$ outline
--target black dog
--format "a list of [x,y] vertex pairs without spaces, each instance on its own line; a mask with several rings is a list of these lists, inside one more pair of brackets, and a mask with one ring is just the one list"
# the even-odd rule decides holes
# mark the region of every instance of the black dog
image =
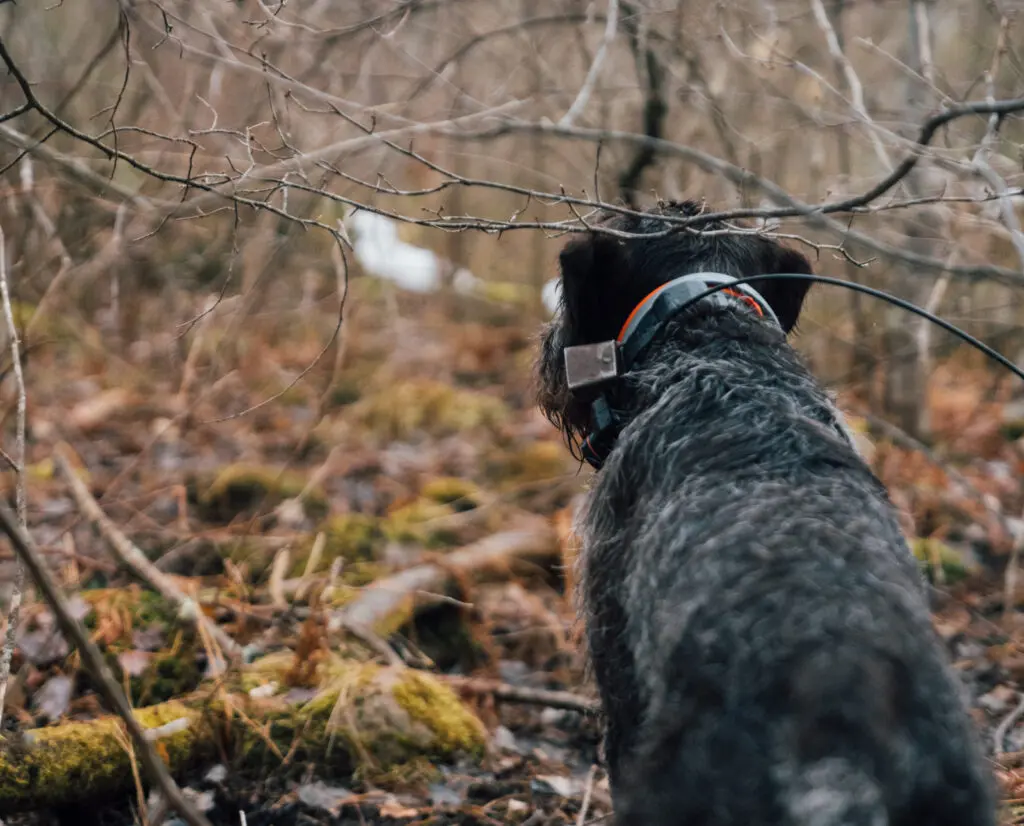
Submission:
[[[582,522],[579,588],[590,659],[606,713],[605,752],[619,824],[705,826],[990,826],[995,823],[994,790],[962,697],[930,620],[925,585],[885,491],[848,439],[834,406],[785,338],[797,321],[809,282],[774,278],[681,306],[717,280],[710,276],[675,281],[686,274],[711,272],[739,278],[758,274],[811,273],[807,259],[761,236],[678,232],[656,238],[625,239],[594,233],[569,243],[561,254],[562,306],[545,335],[539,367],[540,407],[598,471]],[[669,228],[658,214],[697,215],[697,204],[666,204],[643,218],[614,216],[605,225],[623,232],[649,235]]]

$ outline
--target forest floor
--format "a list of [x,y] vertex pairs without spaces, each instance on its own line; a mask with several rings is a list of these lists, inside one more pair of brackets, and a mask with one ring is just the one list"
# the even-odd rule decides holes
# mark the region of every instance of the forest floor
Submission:
[[[571,604],[572,515],[589,478],[533,404],[529,383],[536,331],[513,314],[442,311],[435,303],[365,291],[348,317],[341,354],[292,385],[323,344],[316,336],[256,330],[232,343],[231,369],[221,359],[226,335],[212,322],[206,340],[170,355],[150,341],[111,350],[43,345],[28,355],[30,449],[26,476],[30,529],[138,709],[182,699],[222,715],[203,741],[179,756],[173,740],[167,745],[186,791],[214,824],[579,824],[601,822],[610,810],[592,687],[585,676]],[[935,439],[924,451],[855,414],[863,412],[855,395],[840,396],[880,477],[890,488],[935,588],[935,623],[971,693],[977,722],[1010,799],[1024,798],[1024,585],[1005,575],[1023,506],[1024,443],[989,374],[949,361],[936,370],[931,397]],[[3,731],[10,742],[37,728],[61,732],[109,713],[45,604],[32,595],[22,614]],[[7,823],[160,823],[160,803],[141,790],[129,771],[112,778],[79,766],[71,779],[33,776],[19,793],[0,791],[0,814]],[[379,725],[338,721],[347,702],[362,716],[370,705],[364,682],[330,683],[352,663],[374,663],[394,672],[422,671],[438,677],[423,690],[418,716],[454,714],[424,735],[430,720],[390,750],[376,745]],[[119,536],[133,544],[181,592],[195,598],[223,639],[188,622],[166,596],[111,551]],[[318,734],[339,744],[306,748],[305,733],[264,714],[263,700],[304,712],[332,684],[331,717]],[[219,677],[215,663],[224,639],[239,645],[249,666]],[[19,777],[15,752],[0,755],[0,777]],[[84,740],[84,764],[105,759],[104,744]],[[14,558],[4,545],[0,581],[10,582]],[[109,518],[113,533],[88,508],[92,498]],[[469,732],[453,745],[444,727]],[[464,709],[483,725],[479,733],[462,716]]]

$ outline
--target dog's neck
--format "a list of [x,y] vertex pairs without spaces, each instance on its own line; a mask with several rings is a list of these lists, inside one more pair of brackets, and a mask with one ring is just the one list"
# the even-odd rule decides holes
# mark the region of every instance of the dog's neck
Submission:
[[623,423],[608,402],[608,395],[628,374],[651,356],[650,350],[657,339],[663,338],[667,327],[677,324],[680,316],[689,316],[712,308],[742,313],[761,324],[781,332],[781,326],[773,310],[759,293],[747,285],[737,283],[735,278],[719,273],[704,272],[687,274],[664,283],[644,297],[627,316],[616,339],[597,343],[564,348],[567,381],[572,391],[591,385],[602,385],[603,389],[591,405],[591,431],[582,445],[583,458],[596,469],[600,468],[612,448]]
[[[582,447],[583,458],[598,470],[614,449],[619,433],[646,408],[658,401],[678,379],[679,371],[691,371],[695,364],[707,364],[708,350],[720,350],[724,338],[733,340],[756,361],[755,350],[771,351],[770,359],[782,355],[778,348],[795,357],[779,326],[756,311],[742,294],[735,294],[723,301],[715,302],[703,298],[682,312],[663,319],[641,350],[635,353],[628,366],[591,404],[591,430]],[[807,400],[813,409],[808,415],[830,429],[860,455],[853,435],[832,399],[822,390],[822,400]],[[737,360],[744,361],[743,355],[737,351]],[[631,322],[627,320],[624,332]]]

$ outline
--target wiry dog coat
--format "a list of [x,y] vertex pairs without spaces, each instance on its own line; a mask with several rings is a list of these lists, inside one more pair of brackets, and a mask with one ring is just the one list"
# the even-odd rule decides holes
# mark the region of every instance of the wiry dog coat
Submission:
[[[783,330],[769,324],[739,301],[723,307],[704,300],[667,323],[642,360],[607,395],[625,427],[595,481],[583,519],[580,594],[590,657],[606,715],[606,754],[618,823],[642,826],[798,826],[991,826],[995,821],[990,783],[957,682],[931,624],[924,583],[884,489],[838,428],[830,399],[785,339],[799,314],[808,283],[778,280],[752,284],[777,313]],[[711,271],[739,277],[763,273],[811,272],[807,259],[764,238],[677,233],[658,239],[621,240],[595,235],[570,243],[562,254],[562,308],[546,333],[539,366],[541,407],[577,446],[589,427],[589,396],[567,388],[562,348],[614,339],[628,314],[653,288],[685,273]],[[616,217],[611,226],[634,233],[660,232],[666,226],[653,215],[643,220]],[[693,215],[697,207],[687,204],[666,209]]]

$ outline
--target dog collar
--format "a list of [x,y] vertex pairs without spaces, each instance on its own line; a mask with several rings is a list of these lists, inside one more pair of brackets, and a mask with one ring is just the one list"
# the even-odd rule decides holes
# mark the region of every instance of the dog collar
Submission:
[[[727,284],[734,285],[710,294],[706,299],[727,307],[737,300],[747,305],[759,316],[781,328],[778,319],[770,306],[757,291],[746,284],[735,284],[736,278],[718,273],[697,273],[685,275],[665,283],[647,295],[633,310],[624,323],[617,338],[613,340],[564,348],[564,356],[569,390],[613,382],[628,373],[665,324],[695,299],[712,287]],[[582,445],[583,458],[595,469],[599,469],[614,446],[620,427],[603,391],[591,405],[591,432]]]

